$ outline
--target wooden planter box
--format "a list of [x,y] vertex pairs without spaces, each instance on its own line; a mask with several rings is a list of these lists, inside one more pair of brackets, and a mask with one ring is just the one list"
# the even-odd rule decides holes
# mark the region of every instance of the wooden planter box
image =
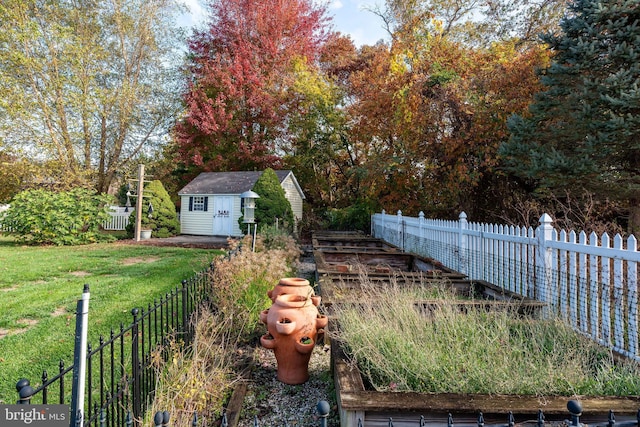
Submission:
[[[437,423],[443,427],[447,425],[448,414],[452,415],[454,425],[478,425],[478,415],[482,412],[485,424],[507,424],[509,411],[513,413],[516,424],[528,421],[533,427],[541,409],[546,422],[558,425],[572,418],[566,407],[570,397],[548,397],[472,394],[396,392],[379,392],[366,389],[360,373],[347,362],[339,346],[332,346],[332,366],[340,415],[341,427],[388,427],[391,418],[394,427],[418,427],[422,415],[428,424]],[[610,409],[614,411],[616,422],[637,420],[637,416],[640,409],[640,397],[635,396],[627,397],[581,397],[579,400],[583,408],[583,413],[580,419],[580,423],[606,423]]]
[[[509,413],[513,413],[516,424],[536,426],[539,410],[543,413],[547,425],[570,425],[571,415],[566,407],[570,397],[549,397],[444,393],[380,392],[367,389],[359,370],[348,363],[341,348],[335,342],[332,346],[332,366],[342,427],[418,427],[423,416],[426,424],[446,427],[450,413],[456,427],[463,425],[477,427],[479,413],[483,415],[485,424],[497,424],[508,425]],[[463,274],[447,268],[435,260],[403,252],[393,246],[359,233],[330,233],[314,234],[314,253],[317,269],[318,282],[323,302],[331,313],[333,304],[357,303],[360,290],[360,270],[365,270],[368,281],[383,287],[392,280],[403,287],[431,281],[440,285],[447,283],[456,293],[474,297],[458,302],[461,310],[481,309],[486,310],[507,306],[516,306],[519,314],[536,318],[546,306],[542,303],[507,291],[486,282],[468,280]],[[580,423],[607,423],[610,410],[614,411],[616,422],[637,421],[640,416],[640,396],[618,397],[579,397],[583,412]],[[425,300],[414,303],[427,313],[431,306],[438,304],[438,300]]]

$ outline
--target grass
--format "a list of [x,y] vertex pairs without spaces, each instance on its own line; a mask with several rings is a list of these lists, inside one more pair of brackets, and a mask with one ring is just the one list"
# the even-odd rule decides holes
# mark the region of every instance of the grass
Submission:
[[537,320],[523,318],[507,309],[492,311],[474,310],[464,313],[456,306],[454,297],[447,292],[442,292],[440,305],[428,314],[420,313],[415,307],[415,292],[407,292],[396,285],[385,288],[371,288],[363,294],[358,304],[337,306],[335,314],[341,324],[336,337],[345,344],[352,359],[369,383],[378,391],[407,391],[441,393],[477,393],[549,396],[598,395],[611,396],[640,395],[640,368],[634,363],[616,364],[608,351],[590,340],[577,334],[567,325],[557,319]]
[[84,284],[89,284],[91,296],[89,306],[89,343],[96,344],[100,335],[108,336],[111,328],[117,329],[121,323],[128,325],[132,319],[130,312],[133,307],[143,308],[180,285],[181,281],[204,269],[221,250],[211,250],[147,246],[117,243],[67,247],[35,247],[18,245],[11,238],[0,235],[0,337],[0,396],[0,403],[14,403],[17,397],[15,385],[19,378],[28,378],[33,385],[39,384],[43,369],[51,376],[56,374],[59,362],[62,358],[68,367],[73,361],[73,351],[76,301],[81,297]]

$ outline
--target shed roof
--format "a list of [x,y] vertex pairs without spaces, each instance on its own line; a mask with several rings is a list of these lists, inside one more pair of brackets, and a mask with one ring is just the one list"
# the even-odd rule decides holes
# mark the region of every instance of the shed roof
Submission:
[[[178,195],[202,195],[225,194],[239,194],[252,189],[258,179],[262,175],[263,171],[237,171],[233,172],[205,172],[201,173],[178,192]],[[292,172],[289,170],[276,170],[275,172],[281,184]],[[303,198],[305,198],[294,176],[293,180]]]

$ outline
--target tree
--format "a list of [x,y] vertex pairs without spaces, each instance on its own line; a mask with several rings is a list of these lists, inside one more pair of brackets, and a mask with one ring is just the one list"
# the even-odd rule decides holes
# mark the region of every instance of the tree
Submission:
[[275,225],[277,220],[280,227],[289,230],[293,230],[294,221],[292,209],[290,203],[286,197],[284,191],[274,170],[269,168],[264,171],[254,185],[252,190],[258,194],[260,198],[256,200],[255,219],[259,230],[268,226]]
[[469,46],[489,48],[493,43],[511,41],[523,46],[538,44],[538,35],[544,32],[556,32],[559,28],[558,24],[567,4],[568,0],[494,0],[490,1],[466,0],[386,0],[384,6],[371,9],[383,22],[385,28],[395,42],[398,35],[409,31],[415,35],[440,34]]
[[252,170],[279,166],[281,162],[277,144],[287,128],[288,99],[294,60],[313,64],[325,35],[326,6],[317,6],[312,0],[216,0],[211,3],[211,19],[207,31],[197,31],[189,43],[189,69],[190,77],[184,99],[187,114],[176,126],[176,137],[180,147],[178,156],[185,170],[193,175],[199,171]]
[[629,231],[638,234],[640,229],[640,112],[640,53],[636,48],[640,32],[640,9],[636,0],[611,1],[577,0],[571,4],[568,17],[561,23],[564,33],[560,36],[546,36],[545,40],[555,54],[553,63],[541,73],[541,81],[546,87],[531,106],[529,115],[515,115],[510,120],[511,140],[501,148],[505,169],[530,182],[541,191],[547,189],[556,194],[566,191],[590,191],[602,200],[607,199],[625,201],[629,211]]
[[161,142],[179,108],[177,71],[181,32],[176,27],[178,8],[174,0],[92,1],[73,2],[57,1],[43,3],[35,0],[5,0],[0,5],[0,139],[8,146],[20,147],[63,165],[69,186],[90,183],[97,191],[106,192],[120,170],[130,161],[150,146]]
[[[180,233],[180,226],[175,207],[161,181],[155,180],[146,185],[143,192],[144,198],[141,220],[141,229],[151,229],[154,237],[163,238],[174,236]],[[136,213],[134,208],[127,226],[127,231],[130,236],[133,236],[136,222]],[[150,210],[149,206],[153,207]]]

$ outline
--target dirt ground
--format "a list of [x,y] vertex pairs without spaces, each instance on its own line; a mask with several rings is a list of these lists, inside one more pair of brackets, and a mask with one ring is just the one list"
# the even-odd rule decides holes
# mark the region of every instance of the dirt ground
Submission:
[[133,239],[120,241],[123,243],[153,246],[170,246],[190,248],[209,249],[226,249],[228,246],[228,237],[215,236],[179,235],[167,238],[154,238],[143,240],[137,242]]

